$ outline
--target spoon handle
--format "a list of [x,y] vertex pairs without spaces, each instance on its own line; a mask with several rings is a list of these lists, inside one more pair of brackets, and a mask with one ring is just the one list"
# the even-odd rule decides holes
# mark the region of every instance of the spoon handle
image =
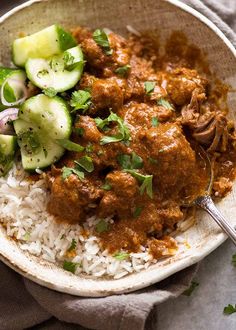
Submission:
[[211,215],[211,216],[217,223],[222,229],[231,239],[234,243],[236,246],[236,231],[228,222],[217,208],[214,203],[211,197],[207,195],[205,196],[201,196],[196,199],[195,204],[204,209],[207,213]]

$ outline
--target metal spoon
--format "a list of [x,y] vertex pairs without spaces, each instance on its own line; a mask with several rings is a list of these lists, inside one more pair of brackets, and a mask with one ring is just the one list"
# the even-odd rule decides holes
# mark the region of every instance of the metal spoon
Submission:
[[230,225],[226,219],[222,214],[217,208],[212,199],[210,195],[211,190],[213,182],[213,179],[214,175],[210,160],[207,154],[203,148],[201,148],[201,153],[208,164],[210,171],[210,180],[205,194],[197,197],[196,199],[187,205],[186,203],[184,206],[187,207],[195,205],[205,210],[216,222],[221,228],[228,236],[233,242],[236,246],[236,230]]

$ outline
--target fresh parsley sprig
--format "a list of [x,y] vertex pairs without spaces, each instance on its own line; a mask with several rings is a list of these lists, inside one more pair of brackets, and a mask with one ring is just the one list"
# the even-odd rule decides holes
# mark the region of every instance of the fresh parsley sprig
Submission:
[[113,122],[117,123],[118,127],[118,132],[116,135],[112,136],[105,136],[100,140],[100,144],[103,145],[110,143],[118,142],[123,141],[125,142],[130,141],[131,137],[130,136],[130,132],[128,128],[124,123],[123,119],[111,111],[110,115],[105,119],[104,120],[100,118],[95,118],[95,123],[99,129],[107,131],[108,127],[108,125],[112,122]]
[[92,102],[91,101],[91,96],[90,92],[83,90],[79,90],[77,91],[73,91],[71,99],[70,104],[73,109],[72,112],[74,112],[78,110],[82,110],[83,114],[89,108]]
[[106,55],[112,55],[113,51],[110,46],[109,40],[107,35],[104,30],[100,29],[96,29],[93,34],[93,38],[96,43],[101,47]]
[[153,198],[153,192],[152,183],[153,175],[144,175],[140,173],[135,170],[130,169],[126,169],[125,172],[127,172],[131,174],[134,177],[141,183],[140,190],[140,194],[143,195],[146,190],[147,195],[151,198]]

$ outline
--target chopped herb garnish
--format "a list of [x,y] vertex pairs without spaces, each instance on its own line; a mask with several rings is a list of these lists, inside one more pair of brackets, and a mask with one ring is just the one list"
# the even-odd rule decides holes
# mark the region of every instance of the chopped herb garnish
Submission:
[[77,152],[82,152],[85,148],[82,146],[67,139],[61,139],[56,141],[58,142],[58,143],[67,150]]
[[146,94],[150,94],[154,91],[156,83],[155,82],[147,81],[143,83],[145,84],[144,85],[146,93]]
[[89,173],[93,172],[94,168],[94,165],[91,157],[87,156],[84,156],[82,157],[77,161],[74,162],[81,167]]
[[54,72],[63,71],[65,66],[65,65],[64,61],[60,58],[56,56],[54,57],[53,57],[49,64],[51,68]]
[[114,52],[113,51],[110,47],[110,45],[109,40],[107,34],[103,31],[105,30],[98,29],[94,31],[93,36],[94,41],[103,49],[106,55],[110,55]]
[[68,250],[68,252],[72,251],[76,248],[77,244],[76,240],[74,239],[73,238],[70,246]]
[[39,139],[39,138],[36,132],[32,131],[32,129],[29,130],[24,132],[18,135],[18,142],[20,146],[24,149],[27,154],[31,155],[37,153],[41,145]]
[[158,118],[157,117],[153,117],[152,120],[152,127],[157,127],[159,124]]
[[126,66],[119,67],[115,70],[115,74],[116,73],[121,76],[124,77],[127,75],[131,67],[130,65],[124,65]]
[[144,175],[134,170],[132,170],[126,169],[128,170],[124,170],[129,173],[134,177],[141,183],[142,183],[140,187],[140,192],[142,196],[145,191],[146,191],[147,195],[151,198],[153,197],[152,183],[153,175]]
[[108,223],[103,219],[99,221],[95,227],[95,230],[99,233],[105,232],[108,231],[110,226],[109,227],[109,223]]
[[118,155],[117,158],[118,162],[122,168],[123,169],[139,169],[143,167],[143,161],[141,157],[139,156],[134,152],[133,151],[130,157],[130,155],[122,154]]
[[195,281],[192,281],[190,287],[183,292],[182,294],[186,296],[191,296],[191,295],[195,289],[199,286],[199,283]]
[[78,127],[80,128],[73,128],[73,132],[77,135],[79,136],[83,136],[85,131],[84,128]]
[[112,256],[116,259],[121,261],[126,259],[131,255],[128,253],[122,252],[118,252],[116,253]]
[[157,105],[165,107],[167,109],[174,111],[174,109],[172,105],[166,100],[164,98],[160,98],[157,102]]
[[78,265],[78,263],[75,263],[68,261],[65,260],[63,264],[63,269],[73,273],[75,273],[76,269]]
[[65,52],[63,56],[63,60],[65,64],[66,67],[74,64],[74,60],[75,60],[74,56],[72,56],[69,52]]
[[150,163],[154,164],[158,164],[158,161],[155,159],[151,157],[148,158],[148,159]]
[[232,263],[235,268],[236,266],[236,255],[235,253],[232,257]]
[[79,90],[72,93],[72,97],[70,103],[71,107],[75,108],[71,111],[73,112],[79,110],[83,110],[83,113],[90,107],[91,103],[91,96],[90,92],[83,90]]
[[38,78],[42,78],[41,77],[46,75],[49,74],[48,70],[42,70],[38,72],[37,75]]
[[88,153],[94,152],[93,151],[93,144],[91,143],[87,143],[89,144],[85,147],[85,151]]
[[114,136],[105,136],[100,140],[100,144],[103,145],[110,143],[118,142],[123,141],[129,141],[130,139],[130,133],[128,128],[124,123],[123,119],[116,115],[115,113],[111,112],[109,116],[107,118],[103,120],[100,118],[95,118],[95,122],[98,128],[99,128],[102,130],[103,130],[112,122],[116,122],[118,125],[119,132]]
[[107,182],[105,182],[105,184],[101,186],[102,189],[108,191],[112,189],[112,186]]
[[97,153],[98,157],[99,156],[104,154],[104,151],[103,150],[99,150]]
[[84,172],[83,172],[77,168],[75,167],[76,168],[72,168],[66,167],[64,166],[62,169],[62,179],[64,180],[68,178],[71,174],[73,174],[77,175],[80,180],[83,180],[84,178]]
[[57,92],[53,87],[50,87],[43,90],[43,91],[45,95],[51,98],[56,96]]
[[235,313],[236,311],[236,303],[234,307],[232,304],[228,304],[228,306],[224,307],[224,311],[223,309],[224,314],[225,314],[229,315]]
[[143,209],[143,207],[136,207],[136,209],[135,209],[133,214],[134,218],[135,218],[139,217]]

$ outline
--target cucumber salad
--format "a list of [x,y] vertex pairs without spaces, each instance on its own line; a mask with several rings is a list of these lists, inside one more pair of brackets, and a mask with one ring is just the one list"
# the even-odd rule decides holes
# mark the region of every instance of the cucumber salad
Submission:
[[72,118],[69,100],[74,88],[80,79],[83,72],[84,64],[83,52],[71,34],[58,25],[53,25],[31,35],[17,39],[13,43],[12,49],[14,68],[0,67],[0,176],[6,175],[12,166],[16,153],[20,150],[22,164],[24,169],[28,171],[45,168],[49,166],[60,159],[66,148],[81,147],[70,141],[70,137],[72,129]]

